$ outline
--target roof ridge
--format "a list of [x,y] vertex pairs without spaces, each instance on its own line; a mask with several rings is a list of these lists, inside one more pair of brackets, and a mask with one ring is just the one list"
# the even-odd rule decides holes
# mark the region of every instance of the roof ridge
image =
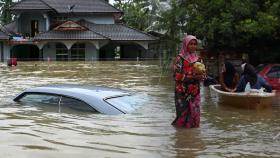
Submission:
[[[111,38],[104,35],[93,30],[92,29],[85,26],[83,26],[89,29],[91,31],[106,38],[111,40]],[[91,22],[84,19],[82,19],[80,20],[79,21],[85,20],[84,21],[92,25],[98,25],[96,24]]]
[[14,6],[19,4],[23,2],[23,1],[27,1],[26,0],[22,0],[18,2],[13,4],[9,7],[9,11],[10,9],[10,8],[14,7]]
[[100,1],[107,4],[111,7],[115,9],[116,9],[121,12],[122,15],[123,13],[123,11],[112,5],[108,2],[104,0],[98,0]]
[[[10,6],[9,9],[17,5],[19,5],[19,4],[24,2],[25,1],[29,1],[27,0],[22,0],[20,1],[15,3]],[[47,3],[42,0],[38,0],[41,2],[51,9],[55,9],[53,8],[47,4]]]
[[115,24],[117,25],[121,25],[125,27],[129,28],[138,32],[140,32],[149,36],[157,40],[158,38],[149,34],[145,32],[134,28],[126,25],[124,24]]
[[50,8],[56,11],[57,13],[57,10],[52,7],[47,3],[43,0],[38,0],[40,1],[46,5]]

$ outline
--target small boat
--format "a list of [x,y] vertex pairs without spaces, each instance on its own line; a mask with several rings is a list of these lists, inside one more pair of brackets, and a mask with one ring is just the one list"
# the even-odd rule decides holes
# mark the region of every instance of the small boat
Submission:
[[218,100],[218,102],[222,104],[223,105],[227,105],[236,107],[240,108],[253,109],[263,109],[272,106],[273,99],[276,95],[276,93],[274,90],[272,93],[262,92],[256,93],[258,92],[226,92],[221,89],[221,85],[210,85],[211,92],[212,91],[214,91]]

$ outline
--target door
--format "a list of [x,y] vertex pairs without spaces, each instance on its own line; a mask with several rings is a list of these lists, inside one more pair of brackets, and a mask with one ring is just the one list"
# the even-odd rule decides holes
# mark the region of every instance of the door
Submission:
[[39,21],[37,20],[32,20],[31,23],[31,36],[33,37],[37,34],[39,33]]

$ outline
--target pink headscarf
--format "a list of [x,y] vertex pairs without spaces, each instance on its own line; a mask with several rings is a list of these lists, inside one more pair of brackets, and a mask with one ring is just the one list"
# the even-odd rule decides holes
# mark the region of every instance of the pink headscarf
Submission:
[[181,56],[186,60],[192,63],[197,61],[199,58],[197,54],[195,53],[190,53],[188,49],[189,42],[192,40],[196,40],[196,42],[198,42],[196,37],[192,35],[187,35],[184,39],[182,43],[182,47],[180,53]]

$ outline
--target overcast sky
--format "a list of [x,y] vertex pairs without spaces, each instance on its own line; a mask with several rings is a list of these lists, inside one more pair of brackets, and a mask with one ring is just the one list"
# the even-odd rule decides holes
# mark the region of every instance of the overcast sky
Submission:
[[114,0],[109,0],[109,3],[112,4],[113,4]]

